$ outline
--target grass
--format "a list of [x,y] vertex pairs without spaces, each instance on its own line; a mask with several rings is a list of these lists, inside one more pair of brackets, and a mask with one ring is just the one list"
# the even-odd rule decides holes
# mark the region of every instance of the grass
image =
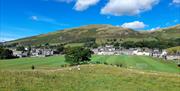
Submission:
[[[175,63],[171,62],[166,62],[157,58],[155,58],[144,56],[128,56],[124,55],[118,56],[107,56],[93,55],[92,58],[92,63],[97,63],[113,65],[122,65],[122,67],[127,68],[143,70],[152,71],[169,72],[175,73],[179,73],[180,71],[180,70]],[[31,69],[31,66],[34,65],[36,69],[55,69],[60,67],[63,65],[68,64],[67,62],[66,64],[64,57],[62,56],[51,56],[53,57],[39,58],[22,58],[18,59],[2,60],[0,62],[0,69],[4,69],[3,70],[7,69],[14,70],[19,69],[17,70]]]
[[85,44],[83,43],[71,43],[64,46],[67,47],[76,47],[83,46]]
[[[80,71],[75,67],[60,67],[63,65],[67,64],[63,56],[55,56],[43,58],[25,58],[6,60],[0,60],[0,91],[178,91],[180,88],[180,77],[179,73],[180,69],[172,62],[165,62],[159,59],[143,56],[128,56],[124,55],[120,56],[101,56],[93,55],[91,63],[102,63],[100,64],[96,64],[82,65],[80,66],[81,70]],[[113,65],[117,65],[122,63],[122,67],[116,67]],[[30,66],[35,65],[35,70],[32,70]],[[112,65],[104,65],[104,63],[110,64]]]
[[114,65],[121,64],[122,66],[123,67],[135,69],[145,70],[154,71],[169,72],[174,72],[179,73],[180,71],[180,70],[176,65],[176,64],[170,61],[166,61],[156,58],[154,58],[146,56],[128,56],[124,55],[118,56],[102,56],[104,55],[100,56],[94,55],[92,58],[93,61],[96,62],[105,63]]
[[62,56],[50,56],[52,57],[38,58],[39,57],[35,58],[21,58],[17,59],[3,60],[0,61],[0,69],[4,69],[2,70],[9,69],[11,70],[16,69],[14,70],[19,69],[17,70],[31,69],[31,66],[34,65],[36,69],[41,69],[50,68],[54,68],[61,67],[61,65],[68,64],[65,61],[64,57]]
[[3,91],[178,91],[180,88],[180,82],[179,78],[180,76],[178,74],[158,73],[146,72],[135,70],[126,69],[126,68],[115,67],[108,65],[96,65],[92,64],[94,65],[84,65],[80,66],[81,70],[79,72],[76,67],[71,69],[73,70],[69,70],[69,68],[64,68],[52,70],[25,70],[21,71],[17,70],[9,71],[11,70],[5,71],[1,70],[0,73],[0,90]]

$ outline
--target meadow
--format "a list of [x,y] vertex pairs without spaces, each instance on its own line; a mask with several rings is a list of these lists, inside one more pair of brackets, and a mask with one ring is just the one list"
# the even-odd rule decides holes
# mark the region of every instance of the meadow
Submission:
[[[0,91],[178,91],[180,88],[180,76],[179,74],[180,70],[175,63],[171,62],[165,62],[160,59],[143,56],[128,56],[124,55],[120,56],[101,56],[93,55],[92,59],[91,64],[81,65],[79,71],[76,66],[66,67],[61,66],[69,64],[65,62],[64,56],[55,56],[43,58],[25,58],[6,60],[0,60]],[[32,70],[31,67],[33,65],[35,66],[35,70]],[[122,64],[120,67],[115,66],[118,64]]]
[[[115,56],[116,55],[111,56],[97,55],[93,55],[90,63],[99,64],[116,65],[121,65],[121,67],[126,68],[143,70],[148,71],[152,71],[169,72],[176,73],[180,72],[180,70],[174,62],[170,61],[166,61],[156,58],[154,58],[146,56],[129,56],[125,55]],[[4,69],[3,70],[7,69],[14,70],[19,69],[17,70],[31,69],[32,64],[33,65],[37,68],[35,69],[55,69],[61,67],[62,67],[65,65],[70,65],[66,62],[65,61],[64,56],[50,56],[52,57],[38,58],[24,58],[5,60],[1,60],[0,63],[0,69]]]

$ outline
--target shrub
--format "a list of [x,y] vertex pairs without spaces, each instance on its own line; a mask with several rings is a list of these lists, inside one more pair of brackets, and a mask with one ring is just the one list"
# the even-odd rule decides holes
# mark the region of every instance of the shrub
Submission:
[[101,62],[97,61],[96,60],[96,64],[101,64]]
[[34,64],[33,66],[32,64],[31,69],[34,70],[35,68]]
[[106,62],[103,63],[106,65],[108,65],[108,63]]
[[123,67],[123,64],[119,63],[121,64],[117,64],[117,67]]

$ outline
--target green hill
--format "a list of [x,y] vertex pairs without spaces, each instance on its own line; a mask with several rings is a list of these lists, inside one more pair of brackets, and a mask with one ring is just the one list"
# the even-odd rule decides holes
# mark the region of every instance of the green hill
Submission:
[[84,39],[91,38],[95,38],[98,43],[102,43],[108,39],[117,38],[115,39],[132,40],[143,40],[141,39],[153,40],[159,38],[167,39],[171,39],[180,38],[180,25],[174,26],[175,27],[166,28],[154,31],[148,32],[150,31],[142,32],[141,32],[126,28],[111,26],[113,25],[87,25],[89,26],[84,26],[76,28],[66,29],[53,32],[46,34],[24,38],[8,42],[7,43],[7,44],[18,43],[22,45],[36,45],[48,43],[52,44],[63,43],[68,43],[75,42],[75,43],[84,41],[82,40]]

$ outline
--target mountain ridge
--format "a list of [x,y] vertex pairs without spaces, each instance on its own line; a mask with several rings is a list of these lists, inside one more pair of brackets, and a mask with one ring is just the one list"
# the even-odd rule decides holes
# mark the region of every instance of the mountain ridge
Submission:
[[148,32],[148,31],[143,32],[132,30],[134,29],[120,27],[114,26],[107,24],[92,24],[94,25],[89,25],[78,27],[66,29],[56,31],[45,34],[38,35],[15,40],[13,41],[5,42],[8,44],[14,43],[18,43],[22,45],[35,45],[47,43],[67,43],[74,42],[87,38],[94,38],[99,41],[103,41],[106,39],[116,38],[117,39],[145,39],[149,38],[153,39],[156,37],[162,38],[166,38],[169,39],[166,37],[173,38],[180,38],[180,24],[166,28],[159,29],[155,31]]

